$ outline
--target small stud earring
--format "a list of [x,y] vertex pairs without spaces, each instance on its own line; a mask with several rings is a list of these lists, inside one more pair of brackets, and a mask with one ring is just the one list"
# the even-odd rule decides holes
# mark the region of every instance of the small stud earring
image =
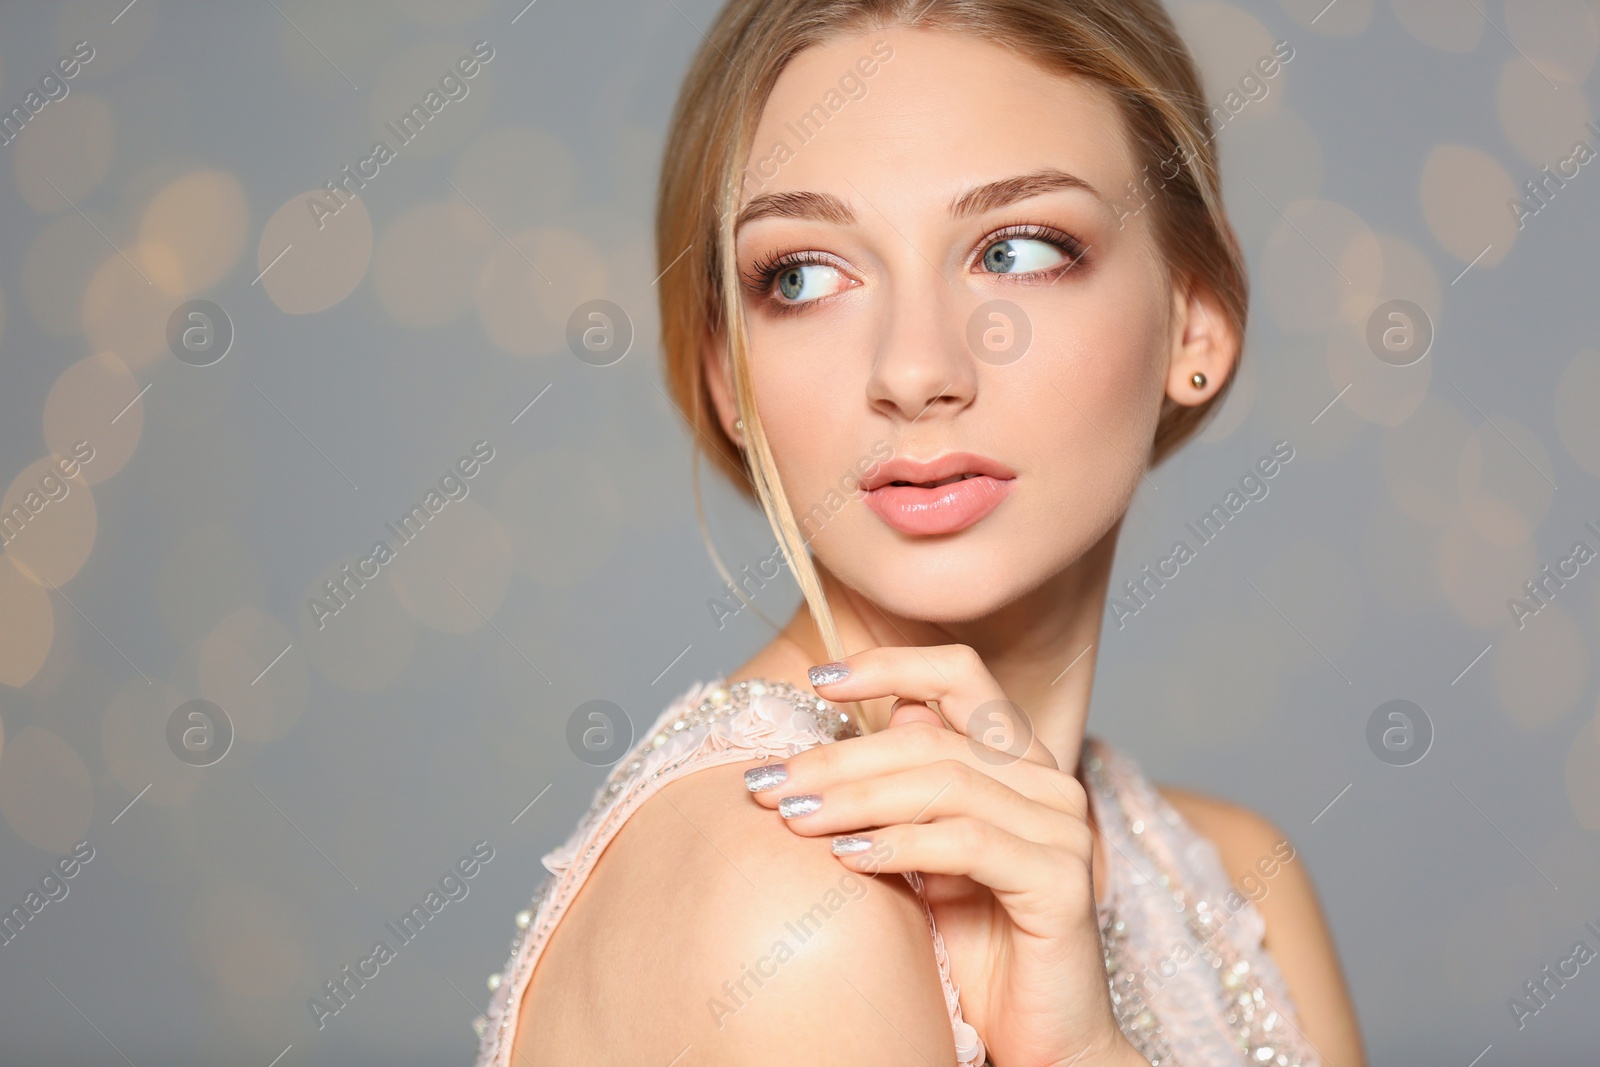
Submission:
[[1191,382],[1196,389],[1201,389],[1205,387],[1207,379],[1203,373],[1199,372],[1195,372],[1191,378]]
[[743,431],[744,427],[743,423],[742,418],[735,419],[734,427],[736,430]]

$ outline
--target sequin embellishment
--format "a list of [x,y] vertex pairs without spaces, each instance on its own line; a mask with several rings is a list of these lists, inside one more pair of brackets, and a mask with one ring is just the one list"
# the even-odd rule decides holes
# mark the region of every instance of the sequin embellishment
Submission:
[[[1261,942],[1263,922],[1247,899],[1223,903],[1232,888],[1213,845],[1190,829],[1129,759],[1091,738],[1086,740],[1079,768],[1097,825],[1108,847],[1108,897],[1098,908],[1107,980],[1115,1016],[1128,1041],[1155,1067],[1192,1067],[1221,1062],[1271,1067],[1320,1067],[1314,1051],[1299,1033],[1281,976]],[[518,913],[507,968],[489,978],[490,1008],[472,1023],[479,1036],[478,1067],[504,1067],[521,999],[540,950],[599,851],[660,780],[716,763],[795,753],[813,745],[859,735],[850,715],[788,683],[753,679],[728,685],[719,680],[693,687],[669,706],[604,781],[568,842],[542,857],[548,872],[529,907]],[[959,991],[951,981],[949,961],[916,872],[904,873],[923,905],[962,1067],[990,1064],[983,1039],[961,1016]],[[1166,970],[1177,947],[1182,947],[1181,962]]]
[[1252,904],[1232,889],[1213,844],[1194,833],[1129,760],[1093,739],[1086,743],[1080,770],[1112,858],[1111,900],[1098,908],[1113,1010],[1127,1040],[1155,1067],[1183,1067],[1220,1060],[1269,1067],[1318,1067],[1320,1059],[1298,1031],[1280,973],[1261,944],[1262,923]]
[[[512,1036],[509,1031],[516,1013],[510,994],[520,995],[535,959],[524,949],[532,942],[543,943],[578,885],[562,876],[571,867],[587,868],[601,844],[593,838],[602,821],[623,819],[646,796],[637,794],[624,812],[620,801],[646,783],[670,774],[699,752],[709,733],[724,729],[733,717],[750,710],[741,746],[749,748],[757,737],[765,747],[800,751],[824,738],[831,741],[859,735],[851,714],[786,682],[752,679],[725,685],[719,680],[692,688],[660,714],[649,735],[640,740],[607,777],[566,844],[542,857],[547,871],[528,909],[517,916],[517,931],[510,943],[510,965],[487,981],[492,995],[489,1010],[472,1021],[480,1042],[477,1063],[495,1063]],[[773,702],[752,703],[766,696],[775,697],[790,714],[772,716]],[[589,841],[580,858],[572,846]],[[751,758],[736,750],[735,758]],[[565,887],[565,892],[556,896],[557,886]]]

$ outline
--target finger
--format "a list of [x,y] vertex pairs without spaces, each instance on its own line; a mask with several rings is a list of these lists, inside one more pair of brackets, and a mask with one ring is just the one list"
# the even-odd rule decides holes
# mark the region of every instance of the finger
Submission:
[[968,645],[953,644],[936,646],[883,646],[870,648],[812,670],[813,687],[828,700],[836,702],[868,700],[890,695],[925,704],[936,703],[945,725],[993,752],[991,758],[999,762],[1027,760],[1056,768],[1055,757],[1036,736],[1030,719],[1021,707],[1010,701],[976,652]]
[[[817,746],[788,757],[780,763],[767,763],[747,773],[744,779],[756,802],[775,810],[785,796],[827,793],[845,784],[866,781],[947,762],[960,764],[993,780],[1035,802],[1085,819],[1089,805],[1084,787],[1076,777],[1032,761],[995,760],[989,752],[953,730],[920,718],[875,733]],[[900,714],[921,716],[925,714],[908,706]]]
[[1050,911],[1072,911],[1075,905],[1073,887],[1087,887],[1087,865],[1066,851],[1023,839],[1002,828],[979,819],[957,816],[928,823],[886,826],[863,834],[842,835],[832,846],[841,862],[853,869],[871,873],[914,871],[968,877],[999,894],[1020,895],[1050,902]]
[[974,650],[968,645],[955,644],[932,646],[881,646],[865,649],[837,661],[811,669],[812,686],[830,701],[848,702],[894,695],[925,703],[942,701],[960,690],[970,699],[996,699],[1005,696]]
[[905,698],[898,698],[891,709],[888,725],[892,727],[912,722],[924,722],[942,729],[948,729],[947,725],[937,712],[927,704]]
[[1033,799],[967,765],[953,761],[942,761],[892,774],[839,785],[821,793],[798,793],[780,801],[779,810],[789,828],[802,836],[834,835],[900,824],[920,824],[958,816],[976,818],[1000,827],[1024,839],[1072,851],[1089,858],[1093,837],[1083,816]]

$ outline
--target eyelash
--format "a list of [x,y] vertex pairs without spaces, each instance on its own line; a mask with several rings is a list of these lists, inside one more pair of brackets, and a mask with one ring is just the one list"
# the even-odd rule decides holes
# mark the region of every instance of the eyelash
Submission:
[[[1033,223],[1019,223],[1005,226],[985,237],[975,250],[981,253],[1000,241],[1016,238],[1041,240],[1054,246],[1067,257],[1065,262],[1049,269],[1016,275],[1016,284],[1035,284],[1053,282],[1059,275],[1077,267],[1086,259],[1086,248],[1076,237],[1054,227]],[[813,265],[837,266],[833,258],[811,251],[774,253],[760,260],[743,277],[743,285],[749,293],[764,300],[772,313],[782,315],[798,314],[815,304],[824,301],[826,297],[795,303],[779,300],[772,292],[773,283],[782,271],[794,266]],[[997,272],[987,272],[999,277],[1008,277]]]

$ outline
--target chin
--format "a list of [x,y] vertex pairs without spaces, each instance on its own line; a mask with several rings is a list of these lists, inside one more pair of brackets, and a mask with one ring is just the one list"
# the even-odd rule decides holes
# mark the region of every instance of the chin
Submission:
[[973,623],[991,615],[1009,600],[993,595],[992,589],[985,591],[969,588],[930,591],[922,587],[895,586],[860,589],[861,594],[889,615],[937,625],[955,626]]
[[848,567],[823,561],[840,580],[890,616],[941,624],[969,623],[990,616],[1043,580],[1045,575],[1032,575],[1030,566],[1006,553],[997,552],[975,543],[969,546],[946,545],[939,550],[917,552],[901,545],[853,554]]

